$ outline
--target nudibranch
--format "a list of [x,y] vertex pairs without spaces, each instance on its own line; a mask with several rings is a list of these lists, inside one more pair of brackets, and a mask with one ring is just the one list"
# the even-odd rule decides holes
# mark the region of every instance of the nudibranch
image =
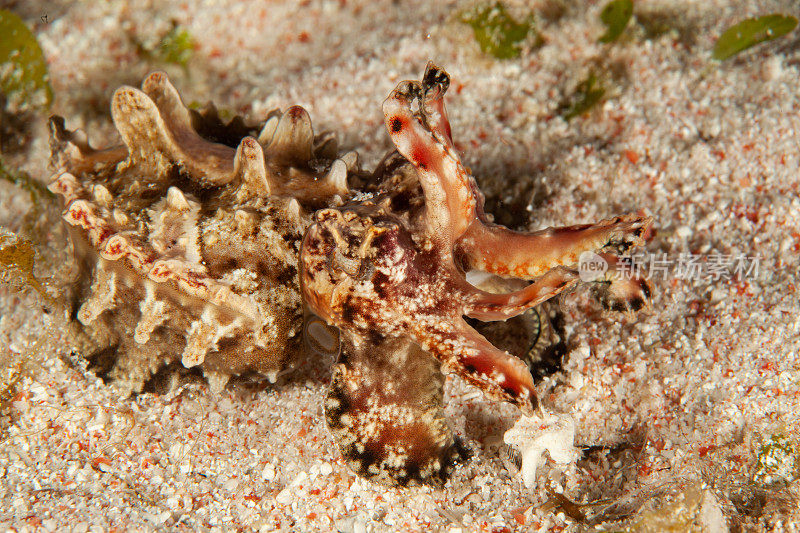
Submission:
[[[578,256],[587,251],[597,252],[610,268],[595,284],[603,288],[603,300],[613,308],[633,313],[647,303],[651,288],[639,274],[612,275],[628,265],[625,253],[642,242],[653,219],[635,214],[610,218],[595,224],[519,232],[491,223],[483,209],[483,196],[456,152],[443,100],[450,81],[446,72],[430,63],[421,81],[401,82],[384,103],[385,125],[397,149],[385,157],[372,174],[360,170],[355,152],[340,154],[333,134],[314,134],[307,112],[301,106],[270,114],[260,129],[237,119],[224,125],[212,106],[201,112],[187,109],[163,72],[149,75],[141,90],[125,86],[114,93],[111,113],[124,145],[100,150],[92,148],[82,132],[65,130],[63,118],[51,119],[52,164],[57,172],[50,188],[65,200],[64,213],[80,268],[72,293],[75,343],[102,374],[131,390],[139,390],[163,367],[199,367],[216,390],[233,374],[255,372],[271,377],[291,366],[301,350],[338,356],[324,406],[326,422],[347,464],[361,475],[384,483],[404,485],[444,480],[461,452],[442,411],[443,373],[455,373],[491,398],[513,403],[528,415],[538,406],[532,375],[522,360],[498,348],[471,327],[464,317],[485,321],[507,320],[578,284]],[[466,281],[471,271],[531,282],[521,290],[497,294]]]

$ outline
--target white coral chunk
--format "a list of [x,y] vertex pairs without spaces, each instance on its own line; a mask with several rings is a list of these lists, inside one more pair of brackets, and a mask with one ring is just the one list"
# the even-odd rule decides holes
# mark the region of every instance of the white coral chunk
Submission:
[[558,464],[567,465],[575,461],[579,455],[573,445],[575,433],[575,424],[571,416],[567,415],[545,414],[544,417],[534,416],[530,417],[522,416],[504,436],[504,442],[516,448],[522,453],[522,470],[523,482],[527,488],[535,487],[537,470],[545,450],[549,452],[550,458]]

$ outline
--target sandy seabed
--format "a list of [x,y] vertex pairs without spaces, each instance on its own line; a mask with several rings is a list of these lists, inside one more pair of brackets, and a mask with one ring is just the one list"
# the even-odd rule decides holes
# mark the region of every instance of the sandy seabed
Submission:
[[[344,148],[358,150],[367,169],[390,148],[379,105],[399,80],[417,78],[431,59],[453,76],[447,103],[457,147],[487,196],[487,207],[499,222],[529,229],[593,221],[641,209],[654,216],[656,233],[646,248],[654,289],[652,309],[633,320],[605,313],[581,290],[562,301],[568,350],[559,370],[538,385],[547,409],[573,417],[580,456],[572,465],[544,464],[535,487],[525,488],[512,455],[502,446],[503,434],[519,416],[514,408],[489,401],[457,379],[447,378],[447,411],[451,425],[472,453],[443,488],[387,489],[354,476],[346,468],[324,426],[321,405],[331,361],[322,361],[267,386],[234,385],[215,395],[203,384],[188,385],[169,394],[126,396],[94,375],[72,352],[36,294],[0,286],[0,334],[10,356],[4,379],[25,361],[0,420],[0,530],[108,530],[579,531],[588,529],[797,531],[800,527],[798,409],[800,402],[800,321],[797,271],[800,257],[800,35],[798,31],[720,64],[709,57],[717,35],[743,18],[773,12],[798,14],[795,1],[636,1],[636,19],[621,42],[599,45],[601,2],[508,2],[513,14],[535,11],[543,44],[507,61],[481,53],[469,27],[457,21],[465,2],[273,1],[115,2],[3,2],[32,26],[48,61],[55,97],[51,112],[64,116],[70,129],[83,128],[97,147],[119,142],[107,112],[111,95],[120,84],[138,85],[148,72],[164,68],[187,102],[212,100],[220,107],[259,121],[271,110],[299,103],[309,111],[317,129],[335,129]],[[41,182],[49,180],[46,117],[41,116],[25,132],[29,143],[9,160]],[[606,100],[584,115],[565,122],[560,106],[592,71],[604,74]],[[146,55],[176,23],[197,40],[186,69]],[[0,182],[0,226],[19,233],[31,222],[29,193]],[[55,227],[40,250],[40,277],[56,274],[67,247]],[[661,20],[673,28],[659,35],[646,32]]]

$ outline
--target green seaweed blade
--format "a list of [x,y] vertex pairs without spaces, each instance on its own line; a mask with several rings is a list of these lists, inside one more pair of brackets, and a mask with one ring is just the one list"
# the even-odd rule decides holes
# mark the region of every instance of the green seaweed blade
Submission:
[[12,112],[20,112],[39,107],[49,107],[53,97],[53,92],[49,82],[49,76],[46,62],[41,48],[34,35],[20,17],[8,10],[0,9],[0,70],[0,92],[5,94],[7,107]]
[[760,43],[772,40],[785,35],[795,29],[798,23],[797,17],[778,14],[771,14],[756,18],[746,19],[727,29],[716,41],[712,54],[712,58],[721,61],[725,60]]
[[516,21],[501,2],[494,2],[481,5],[462,14],[461,21],[472,27],[474,36],[482,51],[498,59],[510,59],[518,57],[521,53],[522,45],[529,35],[535,34],[533,15],[520,22]]
[[599,41],[605,43],[610,43],[616,41],[622,33],[633,15],[633,2],[630,0],[612,0],[606,4],[599,17],[607,29],[603,36],[600,37]]

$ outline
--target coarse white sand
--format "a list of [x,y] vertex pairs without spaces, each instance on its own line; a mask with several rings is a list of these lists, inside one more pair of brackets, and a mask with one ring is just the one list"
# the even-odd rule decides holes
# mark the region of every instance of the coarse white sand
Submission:
[[[447,104],[457,147],[487,196],[487,206],[499,222],[529,229],[593,221],[641,209],[655,217],[656,233],[645,249],[654,262],[652,310],[632,320],[602,312],[584,288],[564,299],[568,349],[562,369],[540,383],[540,396],[548,411],[572,416],[578,463],[539,462],[536,485],[527,489],[502,436],[520,416],[514,407],[491,402],[457,379],[447,378],[447,411],[453,428],[473,454],[442,488],[389,489],[360,479],[345,468],[320,415],[331,361],[318,361],[281,378],[277,385],[237,385],[215,395],[202,382],[162,395],[124,396],[86,369],[35,293],[0,285],[0,335],[7,360],[1,379],[8,384],[19,360],[25,363],[0,419],[0,530],[48,530],[537,531],[584,530],[592,521],[628,517],[605,528],[799,531],[800,312],[797,274],[800,256],[800,30],[720,64],[709,57],[715,40],[725,28],[746,17],[775,12],[798,14],[796,1],[636,1],[639,21],[665,20],[674,30],[652,37],[635,21],[618,44],[599,44],[601,2],[509,1],[513,14],[524,15],[533,6],[545,44],[506,61],[482,54],[469,28],[457,20],[465,2],[367,1],[51,2],[32,0],[6,3],[32,26],[47,58],[56,98],[50,112],[65,116],[68,128],[83,128],[96,147],[119,142],[107,111],[113,89],[122,84],[138,85],[149,71],[164,68],[187,102],[212,100],[221,108],[260,120],[272,109],[299,103],[308,109],[317,129],[336,130],[345,149],[358,149],[365,167],[372,167],[391,146],[382,122],[381,103],[398,81],[418,78],[430,58],[453,76]],[[565,122],[558,107],[592,71],[606,73],[607,100],[586,115]],[[28,146],[8,160],[42,182],[48,181],[46,116],[32,122]],[[175,22],[196,38],[196,49],[186,68],[162,63],[139,50],[154,49]],[[0,226],[17,233],[29,228],[29,193],[0,182]],[[66,260],[63,234],[51,227],[50,240],[40,247],[40,278],[56,275]],[[728,268],[742,255],[759,267],[741,278],[714,275],[714,265]],[[676,272],[691,256],[702,266],[699,272]]]

